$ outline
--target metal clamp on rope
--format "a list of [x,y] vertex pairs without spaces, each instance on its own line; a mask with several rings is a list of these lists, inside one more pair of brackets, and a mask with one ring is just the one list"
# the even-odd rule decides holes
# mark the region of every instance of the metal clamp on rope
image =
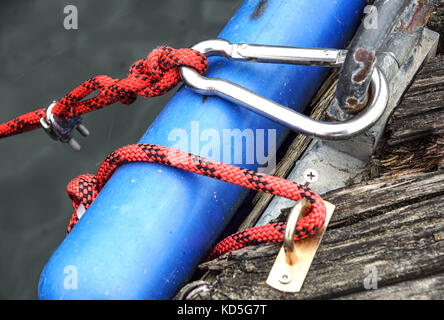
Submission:
[[86,127],[81,124],[81,117],[79,116],[71,118],[65,121],[60,121],[57,116],[53,114],[52,110],[57,102],[53,100],[53,103],[47,108],[46,113],[46,117],[40,118],[40,122],[43,128],[48,135],[54,140],[69,144],[71,148],[77,151],[81,149],[81,145],[73,138],[73,130],[76,129],[85,137],[89,135],[89,131]]
[[[376,67],[371,76],[370,92],[371,96],[365,109],[353,118],[343,122],[326,122],[313,119],[261,96],[245,88],[223,79],[212,79],[202,76],[192,68],[181,66],[180,71],[184,82],[195,91],[205,95],[216,95],[241,105],[257,113],[273,120],[303,134],[324,139],[346,139],[358,134],[372,126],[382,115],[387,105],[389,94],[388,84],[382,72]],[[220,56],[235,60],[254,62],[291,64],[338,67],[342,66],[348,53],[344,50],[274,46],[246,44],[234,44],[222,39],[202,41],[191,48],[208,56]]]

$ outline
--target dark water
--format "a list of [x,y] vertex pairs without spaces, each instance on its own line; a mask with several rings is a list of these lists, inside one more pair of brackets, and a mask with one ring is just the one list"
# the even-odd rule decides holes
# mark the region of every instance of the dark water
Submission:
[[[93,76],[103,74],[118,78],[124,76],[132,62],[144,57],[156,46],[166,44],[176,47],[188,47],[201,40],[215,37],[240,5],[243,0],[175,0],[149,1],[135,0],[119,1],[115,0],[75,1],[43,0],[35,1],[0,1],[0,122],[7,121],[20,114],[47,106],[52,100],[60,98],[83,81]],[[34,131],[0,141],[0,299],[37,299],[37,287],[40,273],[45,263],[65,236],[65,229],[72,213],[72,205],[65,192],[66,184],[73,178],[83,173],[95,173],[99,164],[108,153],[123,145],[136,142],[170,98],[170,95],[149,100],[140,98],[129,107],[117,104],[84,117],[84,122],[93,134],[87,139],[78,138],[83,147],[81,152],[71,151],[69,147],[52,141],[42,130]],[[67,30],[62,26],[65,15],[62,11],[66,5],[75,5],[78,10],[78,30]]]

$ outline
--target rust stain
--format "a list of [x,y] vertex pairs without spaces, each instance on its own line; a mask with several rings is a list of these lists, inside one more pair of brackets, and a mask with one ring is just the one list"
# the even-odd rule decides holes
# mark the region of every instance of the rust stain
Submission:
[[347,113],[353,114],[357,113],[361,111],[367,106],[370,94],[370,90],[369,89],[365,97],[365,101],[362,103],[359,102],[357,98],[353,97],[349,97],[346,101],[346,104],[348,104],[344,107]]
[[329,122],[335,121],[339,121],[341,120],[327,112],[324,115],[323,120]]
[[399,28],[404,30],[409,33],[415,32],[418,28],[422,28],[426,24],[429,19],[432,12],[432,8],[431,4],[429,0],[417,0],[417,4],[414,7],[412,11],[411,17],[409,21],[400,21],[400,26]]
[[268,0],[261,0],[257,5],[255,9],[251,15],[252,20],[253,19],[257,19],[261,17],[263,15],[268,4]]
[[361,47],[355,51],[353,58],[354,57],[355,62],[359,63],[361,67],[354,73],[352,79],[353,81],[358,83],[364,81],[372,71],[372,68],[376,60],[375,51],[373,50],[367,50]]
[[359,103],[357,99],[355,98],[348,98],[346,102],[347,104],[346,108],[345,108],[347,112],[353,114],[353,113],[357,113],[364,109],[366,105],[366,103]]

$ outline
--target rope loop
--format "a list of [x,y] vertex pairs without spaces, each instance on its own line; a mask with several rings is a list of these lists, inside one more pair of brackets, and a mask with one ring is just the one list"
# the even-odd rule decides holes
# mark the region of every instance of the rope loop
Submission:
[[[278,177],[260,173],[198,156],[190,153],[168,147],[151,144],[134,144],[119,148],[106,157],[100,166],[96,175],[89,174],[80,176],[69,183],[66,191],[73,202],[74,212],[67,229],[68,234],[78,221],[77,211],[81,203],[86,211],[100,191],[118,167],[131,162],[147,162],[156,163],[178,168],[208,177],[227,182],[255,190],[288,198],[295,201],[306,198],[310,206],[310,212],[297,222],[295,230],[295,240],[306,238],[314,234],[323,226],[326,215],[326,207],[321,197],[306,186]],[[268,242],[282,242],[286,226],[284,222],[279,222],[243,230],[228,237],[215,246],[208,259],[213,259],[225,253],[248,246]]]

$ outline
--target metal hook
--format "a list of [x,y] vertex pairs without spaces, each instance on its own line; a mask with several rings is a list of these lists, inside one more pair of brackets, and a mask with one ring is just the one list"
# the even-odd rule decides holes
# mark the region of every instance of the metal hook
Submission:
[[[371,97],[366,109],[351,119],[343,122],[326,122],[313,119],[261,96],[245,88],[226,80],[208,78],[201,75],[195,70],[189,67],[181,66],[180,71],[184,82],[195,91],[205,95],[216,95],[243,106],[257,113],[273,120],[303,134],[328,140],[346,139],[358,134],[370,127],[380,118],[384,111],[388,101],[389,93],[388,85],[384,74],[376,67],[371,78]],[[226,40],[220,39],[202,41],[191,48],[208,56],[220,56],[235,60],[254,62],[276,63],[338,67],[342,65],[347,55],[347,50],[273,46],[246,44],[233,44]]]
[[277,256],[274,264],[265,283],[276,289],[286,292],[299,292],[302,286],[321,241],[334,210],[335,206],[328,202],[324,201],[326,208],[326,216],[324,224],[315,234],[305,239],[294,241],[294,237],[297,221],[305,215],[310,207],[310,205],[306,199],[302,199],[297,201],[288,218],[284,236],[283,244]]
[[286,261],[288,265],[294,265],[297,259],[295,251],[294,236],[297,224],[297,222],[301,216],[303,216],[305,211],[309,208],[307,199],[301,199],[296,203],[291,212],[287,220],[285,232],[284,234],[283,245],[286,257]]

